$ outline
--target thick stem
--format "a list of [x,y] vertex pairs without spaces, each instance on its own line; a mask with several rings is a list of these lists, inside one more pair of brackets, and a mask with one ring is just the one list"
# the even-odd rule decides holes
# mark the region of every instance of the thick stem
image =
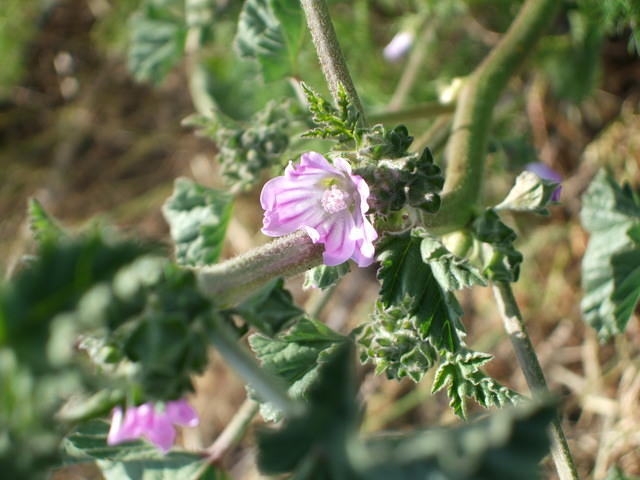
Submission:
[[[504,327],[510,338],[520,367],[523,372],[528,385],[534,396],[541,395],[548,395],[549,391],[544,375],[512,291],[510,283],[499,282],[493,285],[493,292],[503,321]],[[551,426],[552,447],[551,452],[560,480],[575,480],[579,478],[559,418],[555,418]]]
[[508,80],[521,65],[555,17],[555,13],[561,2],[554,0],[527,0],[504,37],[466,81],[458,98],[451,136],[446,153],[448,164],[441,211],[434,215],[425,215],[423,219],[425,224],[433,230],[442,232],[451,231],[464,226],[469,220],[480,193],[486,148],[492,113],[498,99],[507,84]]
[[214,300],[217,306],[223,308],[228,308],[238,304],[242,300],[274,278],[293,276],[321,264],[322,258],[323,245],[313,243],[305,231],[299,231],[292,234],[281,237],[263,246],[254,249],[244,254],[221,263],[200,269],[197,273],[199,288],[204,295]]
[[316,49],[323,73],[333,97],[337,102],[340,85],[344,86],[351,102],[359,110],[362,126],[366,124],[365,113],[350,75],[335,32],[325,0],[301,0],[302,5],[314,45]]

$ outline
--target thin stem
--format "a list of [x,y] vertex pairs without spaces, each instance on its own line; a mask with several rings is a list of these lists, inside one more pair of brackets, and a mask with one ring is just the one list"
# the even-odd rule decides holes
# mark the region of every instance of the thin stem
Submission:
[[446,104],[435,102],[427,102],[415,105],[407,108],[395,110],[389,110],[371,114],[369,117],[370,122],[373,123],[400,122],[410,120],[427,118],[433,116],[452,113],[455,109],[455,104]]
[[305,305],[305,310],[307,310],[310,317],[317,320],[322,311],[328,303],[331,297],[337,288],[338,284],[337,283],[333,285],[321,292],[319,296],[313,299],[308,308],[307,309]]
[[[544,375],[512,291],[510,284],[505,282],[498,282],[493,285],[493,292],[503,321],[504,327],[511,340],[519,364],[531,391],[534,396],[544,395],[550,393]],[[579,479],[567,441],[561,426],[560,420],[557,416],[552,423],[551,433],[552,439],[552,447],[551,452],[560,480],[574,480]]]
[[271,403],[287,417],[295,416],[299,411],[299,405],[288,396],[286,386],[282,379],[261,368],[250,353],[240,345],[230,329],[218,319],[214,319],[208,330],[209,339],[232,369],[248,384],[254,389],[262,400]]
[[217,306],[223,308],[229,308],[237,304],[256,290],[273,279],[282,276],[287,277],[295,275],[321,264],[323,247],[321,244],[314,244],[304,230],[281,237],[263,246],[254,249],[244,254],[216,265],[205,267],[197,271],[199,288],[204,295],[214,300]]
[[230,450],[240,443],[252,420],[259,410],[259,404],[254,400],[247,398],[221,433],[207,450],[207,457],[209,462],[213,463],[222,459],[226,454]]
[[421,152],[425,147],[429,147],[434,155],[444,147],[451,131],[451,115],[447,114],[444,114],[435,119],[430,128],[419,137],[415,141],[411,146],[411,150],[417,152]]
[[521,65],[555,17],[555,13],[561,2],[554,0],[527,0],[507,32],[500,42],[470,76],[463,87],[459,97],[453,123],[452,134],[447,150],[448,165],[441,210],[435,215],[425,215],[423,219],[425,225],[438,233],[443,233],[463,227],[471,217],[474,206],[478,199],[483,176],[483,166],[492,113],[499,97],[506,86],[509,79]]
[[354,85],[337,38],[330,16],[326,0],[301,0],[301,2],[321,66],[324,75],[334,100],[337,101],[340,85],[344,86],[351,102],[359,112],[362,125],[366,125],[365,113]]

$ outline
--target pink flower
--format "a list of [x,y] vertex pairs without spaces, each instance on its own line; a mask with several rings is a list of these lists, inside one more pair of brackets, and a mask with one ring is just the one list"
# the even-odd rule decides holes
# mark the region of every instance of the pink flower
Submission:
[[[550,167],[543,163],[539,162],[532,162],[534,163],[529,163],[525,166],[525,170],[529,171],[535,174],[539,177],[546,180],[550,180],[559,184],[561,183],[563,179],[561,175]],[[554,190],[551,199],[552,202],[559,202],[562,189],[563,187],[559,186]]]
[[146,403],[136,407],[128,407],[124,413],[120,407],[114,407],[112,414],[111,426],[107,438],[108,445],[113,445],[143,437],[156,445],[162,452],[167,453],[174,443],[176,435],[174,424],[192,427],[197,426],[199,422],[197,414],[184,398],[179,400],[167,402],[163,407],[155,406],[151,403]]
[[396,34],[389,43],[383,50],[383,55],[386,60],[390,62],[394,62],[400,60],[410,49],[414,40],[414,36],[411,32],[403,31]]
[[301,229],[305,230],[314,243],[322,243],[326,247],[323,255],[324,265],[335,266],[352,258],[360,267],[365,267],[373,263],[375,250],[372,242],[378,237],[376,231],[365,216],[368,207],[369,188],[363,178],[351,173],[351,168],[347,160],[340,158],[335,159],[332,166],[320,153],[310,152],[302,155],[299,164],[290,163],[285,170],[285,175],[274,178],[265,184],[261,193],[261,205],[265,211],[262,232],[269,236],[281,236]]

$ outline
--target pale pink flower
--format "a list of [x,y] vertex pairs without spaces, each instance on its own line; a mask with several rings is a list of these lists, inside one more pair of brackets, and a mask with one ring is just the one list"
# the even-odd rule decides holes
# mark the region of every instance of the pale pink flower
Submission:
[[351,167],[345,158],[336,158],[332,164],[320,154],[315,152],[309,152],[302,155],[299,164],[290,163],[285,170],[285,175],[273,178],[264,185],[261,194],[261,202],[264,212],[262,232],[269,236],[281,236],[301,229],[305,230],[314,243],[322,243],[325,247],[323,259],[325,265],[334,266],[352,259],[361,267],[365,267],[373,263],[375,250],[372,242],[377,238],[377,233],[365,215],[368,209],[369,188],[362,177],[352,174]]
[[403,31],[396,34],[389,43],[383,50],[383,55],[386,60],[390,62],[394,62],[403,58],[410,49],[413,43],[414,39],[413,33],[407,31]]
[[163,406],[154,406],[151,402],[133,407],[128,407],[124,413],[121,407],[114,407],[112,414],[111,425],[107,439],[109,446],[137,439],[143,437],[153,443],[164,453],[168,452],[175,442],[176,432],[174,425],[193,427],[198,425],[199,421],[197,414],[184,398],[179,400],[167,402]]
[[[561,175],[550,167],[543,163],[539,162],[532,162],[534,163],[529,163],[525,166],[525,170],[529,171],[535,174],[539,177],[546,180],[550,180],[559,184],[561,183],[563,179]],[[558,202],[560,198],[562,187],[558,186],[554,191],[551,197],[551,202]]]

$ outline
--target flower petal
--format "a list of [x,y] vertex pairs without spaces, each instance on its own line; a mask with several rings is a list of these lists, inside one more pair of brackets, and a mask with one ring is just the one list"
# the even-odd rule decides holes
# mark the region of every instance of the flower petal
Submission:
[[173,445],[176,437],[176,432],[166,412],[154,412],[151,424],[145,430],[144,435],[147,439],[158,447],[162,452],[167,453]]
[[199,424],[199,419],[197,413],[185,398],[179,400],[170,402],[167,403],[165,412],[171,423],[183,426],[194,427]]
[[330,266],[338,265],[348,260],[352,255],[355,249],[356,242],[352,237],[352,231],[355,227],[353,218],[348,211],[344,211],[332,216],[332,221],[324,237],[325,250],[323,254],[323,261],[325,265]]

